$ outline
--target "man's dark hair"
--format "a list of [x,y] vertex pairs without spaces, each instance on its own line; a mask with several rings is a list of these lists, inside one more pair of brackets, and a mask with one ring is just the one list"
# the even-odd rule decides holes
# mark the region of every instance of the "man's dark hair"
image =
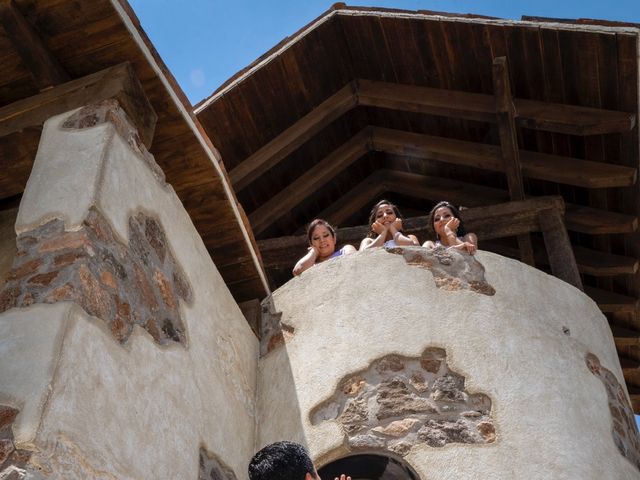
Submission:
[[266,446],[254,455],[249,465],[248,470],[250,480],[304,480],[307,473],[309,473],[315,478],[317,478],[316,472],[312,462],[307,452],[304,447],[296,443],[285,441],[281,441]]

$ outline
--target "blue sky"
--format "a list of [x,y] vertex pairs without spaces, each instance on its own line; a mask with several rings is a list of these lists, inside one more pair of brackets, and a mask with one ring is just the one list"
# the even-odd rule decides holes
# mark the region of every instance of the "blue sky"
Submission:
[[[292,34],[328,9],[334,2],[329,0],[235,0],[229,3],[218,0],[129,0],[151,40],[192,103],[196,103],[210,94],[231,75],[250,63],[285,37]],[[371,0],[371,2],[345,2],[349,5],[383,6],[414,10],[421,9],[465,13],[475,13],[519,20],[522,15],[545,16],[560,18],[597,18],[640,23],[640,0],[520,0],[489,0],[485,1],[457,0],[420,1],[416,0]]]
[[[155,47],[193,104],[209,95],[228,78],[250,63],[285,37],[292,34],[328,9],[334,1],[308,0],[235,0],[229,3],[218,0],[129,0]],[[518,20],[522,15],[562,18],[596,18],[640,23],[640,0],[519,0],[489,0],[485,1],[457,0],[420,1],[416,0],[373,0],[368,3],[344,2],[351,5],[379,6],[415,10],[420,9],[464,13],[474,13]],[[635,417],[640,429],[640,416]]]

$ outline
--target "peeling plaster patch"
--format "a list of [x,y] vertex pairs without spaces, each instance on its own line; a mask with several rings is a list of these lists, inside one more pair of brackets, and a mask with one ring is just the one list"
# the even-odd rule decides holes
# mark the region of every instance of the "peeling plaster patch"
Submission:
[[385,250],[390,253],[402,255],[407,264],[430,270],[432,274],[437,287],[446,290],[460,290],[465,289],[490,296],[495,295],[495,289],[485,280],[484,267],[474,256],[461,253],[457,251],[439,246],[433,249],[427,249],[420,247],[405,247],[389,248]]
[[427,348],[419,359],[392,354],[374,361],[368,369],[342,378],[335,395],[312,410],[310,416],[313,426],[328,420],[338,420],[348,438],[349,446],[355,450],[360,449],[389,450],[401,456],[406,455],[414,445],[425,443],[433,447],[441,447],[448,443],[462,443],[481,444],[495,442],[496,435],[493,421],[490,416],[491,400],[487,395],[479,393],[470,394],[464,389],[465,378],[447,368],[445,350],[438,348]]
[[167,184],[164,173],[155,160],[153,156],[149,153],[144,144],[141,140],[137,129],[130,121],[126,113],[120,106],[119,102],[115,99],[108,99],[97,103],[85,106],[69,116],[60,127],[66,130],[81,130],[106,123],[111,123],[119,134],[128,144],[137,155],[144,160],[156,178],[163,185]]
[[157,220],[142,213],[129,218],[129,246],[121,242],[108,222],[96,208],[92,207],[79,230],[64,232],[64,222],[57,219],[17,236],[17,253],[6,283],[0,293],[0,312],[16,307],[25,307],[35,303],[77,302],[87,313],[105,321],[116,339],[124,344],[136,324],[145,328],[158,343],[185,342],[184,326],[179,309],[179,298],[190,303],[192,299],[191,287],[169,248],[163,228]]
[[585,358],[587,366],[591,372],[603,382],[607,393],[609,407],[612,417],[612,433],[614,442],[622,454],[626,458],[640,470],[640,436],[633,412],[622,387],[613,373],[609,370],[602,366],[597,356],[589,352]]
[[222,463],[218,458],[218,457],[201,447],[199,457],[199,471],[198,480],[238,480],[232,469]]
[[261,357],[284,344],[288,340],[292,338],[295,332],[294,327],[281,323],[282,312],[276,312],[271,297],[269,297],[262,302],[260,326],[260,353]]

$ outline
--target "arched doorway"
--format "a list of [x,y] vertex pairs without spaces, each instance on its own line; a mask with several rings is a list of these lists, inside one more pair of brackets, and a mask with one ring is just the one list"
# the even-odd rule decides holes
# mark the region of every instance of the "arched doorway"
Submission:
[[331,480],[343,473],[351,476],[353,480],[420,480],[420,478],[410,466],[406,462],[388,456],[373,454],[361,454],[341,458],[328,464],[317,471],[323,480]]

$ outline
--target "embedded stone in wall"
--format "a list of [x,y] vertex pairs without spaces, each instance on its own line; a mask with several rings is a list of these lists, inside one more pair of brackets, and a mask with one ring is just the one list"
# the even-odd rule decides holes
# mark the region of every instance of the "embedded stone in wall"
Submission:
[[281,323],[282,312],[277,312],[270,296],[262,302],[260,325],[260,355],[263,356],[282,345],[293,336],[295,331],[294,327]]
[[12,428],[13,422],[20,411],[10,406],[0,404],[0,479],[13,480],[18,480],[24,478],[27,473],[27,463],[31,456],[31,452],[16,448],[13,435]]
[[432,274],[437,287],[447,290],[460,290],[464,289],[491,296],[495,294],[495,290],[486,280],[484,266],[473,256],[440,246],[433,249],[428,249],[420,247],[400,247],[385,249],[390,253],[402,255],[407,264],[421,268],[428,269]]
[[158,343],[185,342],[185,331],[178,303],[180,299],[190,303],[192,295],[191,289],[182,270],[171,253],[164,230],[157,220],[140,212],[129,219],[129,246],[121,242],[107,221],[97,209],[92,207],[79,230],[65,231],[63,221],[57,219],[28,232],[23,233],[17,237],[17,253],[6,283],[0,293],[0,312],[13,307],[25,307],[35,303],[54,303],[64,301],[74,301],[83,307],[88,313],[101,319],[106,323],[117,340],[124,343],[130,335],[135,324],[145,328]]
[[470,393],[465,390],[465,378],[449,369],[446,362],[446,351],[440,348],[426,348],[421,357],[413,358],[392,354],[375,361],[368,368],[342,379],[335,394],[328,400],[313,409],[311,413],[311,422],[315,425],[328,420],[337,420],[345,431],[351,449],[389,450],[401,456],[406,455],[414,445],[425,443],[433,447],[441,447],[448,443],[464,443],[481,444],[495,442],[496,434],[491,414],[491,400],[487,395],[480,393]]
[[236,480],[237,478],[232,469],[223,464],[216,456],[205,449],[201,447],[199,457],[199,471],[198,480]]
[[607,393],[609,407],[612,417],[612,432],[614,442],[622,454],[626,458],[640,470],[640,433],[637,426],[632,408],[628,401],[623,389],[616,377],[611,371],[602,366],[597,356],[589,352],[585,358],[587,366],[591,372],[603,382]]

